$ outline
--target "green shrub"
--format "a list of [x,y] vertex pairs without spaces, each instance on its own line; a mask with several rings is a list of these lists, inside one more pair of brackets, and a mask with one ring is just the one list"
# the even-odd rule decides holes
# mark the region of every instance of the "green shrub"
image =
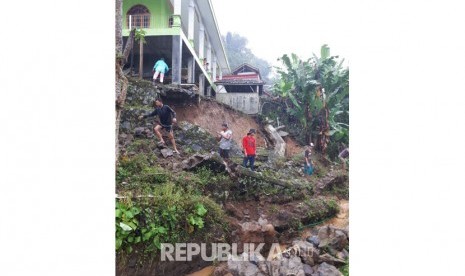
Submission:
[[220,206],[210,199],[205,197],[187,192],[182,187],[178,187],[173,183],[167,183],[158,185],[153,187],[153,195],[142,199],[134,199],[133,201],[126,199],[119,199],[116,204],[116,251],[130,253],[135,245],[144,252],[153,253],[157,253],[160,248],[161,243],[166,243],[185,242],[191,240],[193,235],[206,236],[213,229],[224,228],[224,213]]
[[157,167],[147,167],[142,169],[142,171],[136,178],[138,181],[153,184],[157,184],[164,183],[168,180],[168,176],[166,172],[164,172],[161,168]]
[[128,180],[133,176],[140,173],[143,169],[149,166],[149,163],[146,155],[144,154],[137,154],[136,156],[130,157],[124,156],[122,157],[118,166],[116,169],[116,180],[117,182],[121,182],[127,180]]
[[305,202],[309,206],[308,217],[309,223],[314,223],[335,216],[339,211],[339,206],[336,201],[332,199],[318,198],[314,198]]
[[341,267],[340,272],[345,276],[349,276],[349,259],[345,260],[348,262],[343,266]]

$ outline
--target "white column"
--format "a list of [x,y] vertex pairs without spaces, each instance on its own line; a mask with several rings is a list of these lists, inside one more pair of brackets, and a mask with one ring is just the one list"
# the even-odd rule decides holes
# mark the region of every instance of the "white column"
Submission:
[[219,68],[219,79],[222,80],[222,70],[223,69]]
[[193,57],[189,57],[188,60],[188,83],[194,83],[194,72],[195,68],[194,59]]
[[202,74],[199,75],[199,94],[203,96],[205,96],[204,93],[205,87],[204,89],[205,81],[205,77],[202,72]]
[[181,0],[174,0],[173,5],[173,27],[181,27]]
[[211,72],[212,61],[211,58],[212,53],[211,49],[211,45],[210,41],[208,41],[207,48],[207,60],[208,64],[207,69],[208,72]]
[[213,56],[212,64],[212,68],[213,70],[212,75],[213,81],[216,81],[216,75],[217,65],[217,61],[216,56]]
[[193,46],[194,38],[194,29],[195,19],[194,21],[195,15],[195,5],[194,0],[189,0],[189,4],[188,23],[188,39],[192,44]]
[[204,54],[204,47],[205,33],[205,29],[203,24],[201,20],[200,22],[199,33],[199,38],[198,36],[199,42],[198,56],[201,61],[202,62],[203,62]]
[[173,14],[176,15],[181,15],[181,0],[174,0]]

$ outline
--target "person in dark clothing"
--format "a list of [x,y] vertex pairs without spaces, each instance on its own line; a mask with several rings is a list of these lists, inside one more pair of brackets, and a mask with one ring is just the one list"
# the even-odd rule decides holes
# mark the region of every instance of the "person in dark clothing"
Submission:
[[253,172],[254,168],[254,164],[256,155],[256,141],[254,136],[255,132],[255,129],[250,129],[246,136],[242,138],[242,145],[244,154],[243,165],[245,167],[247,167],[247,163],[249,163],[250,168]]
[[170,140],[173,145],[174,152],[179,153],[176,147],[172,126],[172,124],[177,122],[176,118],[176,114],[174,110],[167,105],[164,105],[161,99],[155,99],[154,104],[155,110],[149,114],[139,116],[139,120],[144,119],[148,117],[159,116],[160,120],[160,125],[155,125],[154,131],[157,136],[160,140],[161,144],[165,145],[165,141],[164,141],[160,130],[164,130],[168,132],[168,136]]

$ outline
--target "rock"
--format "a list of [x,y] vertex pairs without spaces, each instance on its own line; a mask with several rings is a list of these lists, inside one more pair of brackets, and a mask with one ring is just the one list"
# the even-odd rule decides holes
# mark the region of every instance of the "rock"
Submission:
[[279,210],[277,216],[276,214],[276,218],[273,218],[272,223],[278,232],[282,232],[290,228],[294,227],[301,221],[301,217],[296,213],[292,213],[288,211],[283,209],[284,210]]
[[180,85],[172,84],[168,84],[166,85],[160,85],[161,91],[161,98],[165,101],[167,100],[175,102],[179,104],[179,103],[183,103],[194,102],[195,100],[196,95],[195,90],[193,86],[187,86],[181,87]]
[[320,241],[319,247],[325,247],[327,246],[337,251],[339,251],[343,249],[348,245],[349,241],[345,233],[340,229],[335,228],[328,225],[320,228],[318,234],[318,238]]
[[228,263],[222,263],[215,267],[215,268],[213,272],[213,276],[227,276],[232,275],[228,269],[227,264]]
[[301,276],[305,276],[305,274],[302,261],[301,260],[298,256],[293,256],[289,258],[284,258],[282,259],[279,271],[281,273],[278,275],[290,275]]
[[313,273],[314,272],[311,266],[307,264],[304,264],[303,267],[303,269],[305,276],[311,276]]
[[343,249],[343,250],[336,253],[336,257],[342,260],[346,260],[349,256],[349,252],[345,249]]
[[215,172],[224,172],[226,169],[226,165],[222,158],[220,157],[218,153],[214,152],[216,153],[212,153],[203,155],[199,154],[195,154],[182,162],[182,166],[183,170],[186,170],[191,171],[196,169],[197,168],[202,167],[206,167]]
[[177,170],[181,168],[181,164],[176,162],[174,164],[173,162],[172,168],[173,170]]
[[182,121],[179,123],[179,127],[185,132],[189,130],[194,128],[196,126],[186,121]]
[[294,250],[298,247],[298,254],[301,258],[303,262],[303,263],[307,264],[311,266],[316,265],[319,260],[319,250],[314,247],[311,243],[304,241],[298,240],[296,240],[292,242]]
[[264,128],[266,132],[274,144],[274,148],[273,155],[277,157],[284,157],[285,155],[286,142],[285,142],[276,130],[271,124],[267,124]]
[[161,149],[161,153],[165,159],[166,158],[172,156],[173,156],[173,151],[171,149],[165,148],[163,149]]
[[257,245],[260,243],[265,243],[265,245],[262,249],[262,253],[267,252],[270,248],[272,243],[277,242],[276,232],[272,224],[265,224],[261,225],[256,221],[246,221],[242,223],[237,223],[238,227],[236,229],[232,234],[232,241],[238,244],[238,251],[241,252],[244,250],[243,243],[253,243]]
[[167,147],[165,143],[162,143],[161,141],[157,143],[157,148],[161,150],[162,149],[167,149]]
[[338,267],[346,264],[346,262],[344,260],[336,258],[326,253],[324,254],[319,256],[319,260],[320,262],[324,262]]
[[340,230],[335,230],[334,235],[331,239],[330,242],[330,246],[337,250],[341,250],[345,248],[348,244],[349,241],[348,240],[347,236]]
[[136,127],[134,130],[134,136],[137,137],[143,137],[145,132],[145,128],[143,127]]
[[121,123],[120,127],[125,130],[130,130],[131,128],[131,123],[129,121],[125,121]]
[[267,225],[268,223],[268,221],[263,215],[259,217],[258,222],[261,226]]
[[311,236],[306,239],[308,243],[309,242],[311,243],[316,247],[318,247],[320,242],[317,236]]
[[247,253],[242,253],[237,259],[235,258],[228,258],[228,270],[234,275],[260,276],[264,276],[267,274],[261,273],[257,265],[249,261],[250,260],[255,258],[250,257]]
[[331,227],[327,225],[320,228],[318,232],[318,238],[320,241],[319,247],[324,247],[328,245],[329,243],[330,234],[332,233],[331,231]]
[[338,175],[336,176],[329,174],[322,179],[317,182],[315,192],[318,194],[324,191],[329,191],[333,189],[335,187],[342,187],[348,183],[348,175]]
[[320,276],[343,276],[343,275],[337,268],[332,265],[331,265],[324,262],[318,266],[317,271],[317,275]]
[[350,239],[349,236],[349,227],[348,226],[345,228],[340,230],[343,231],[345,235],[346,235],[348,239]]
[[290,134],[288,132],[282,131],[278,131],[278,134],[282,137],[288,136]]
[[194,151],[198,152],[202,150],[202,147],[196,144],[192,144],[191,147]]

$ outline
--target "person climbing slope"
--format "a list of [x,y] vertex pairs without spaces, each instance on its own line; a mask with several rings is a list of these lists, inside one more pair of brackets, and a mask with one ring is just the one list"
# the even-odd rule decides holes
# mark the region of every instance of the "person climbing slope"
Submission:
[[164,58],[162,58],[156,62],[152,70],[152,72],[155,71],[154,75],[153,76],[153,83],[155,83],[158,76],[160,73],[160,83],[163,83],[164,77],[164,76],[169,70],[169,68],[167,64],[165,63]]
[[156,125],[154,128],[154,131],[160,141],[159,144],[165,145],[165,141],[164,141],[160,130],[164,130],[168,132],[168,136],[173,146],[174,152],[179,153],[176,147],[172,126],[172,124],[177,122],[176,118],[176,114],[174,110],[169,107],[168,105],[164,105],[161,99],[156,99],[153,103],[155,110],[151,113],[146,115],[142,115],[138,117],[139,120],[158,115],[160,119],[160,125]]

